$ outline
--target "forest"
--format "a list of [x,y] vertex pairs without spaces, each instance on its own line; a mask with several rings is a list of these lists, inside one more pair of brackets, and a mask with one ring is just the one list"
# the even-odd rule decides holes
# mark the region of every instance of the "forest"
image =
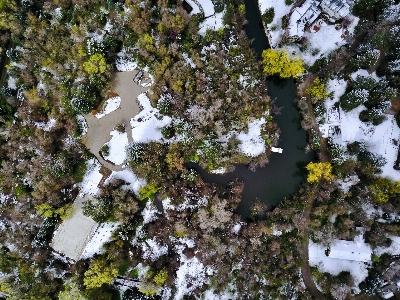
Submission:
[[[245,32],[245,6],[241,0],[212,1],[222,16],[222,28],[198,34],[205,15],[187,13],[181,0],[53,0],[0,0],[0,55],[1,59],[0,122],[0,299],[246,299],[312,299],[313,295],[304,283],[304,268],[309,268],[325,299],[355,299],[353,277],[346,271],[335,276],[308,265],[308,240],[328,246],[335,239],[352,239],[358,226],[368,228],[365,239],[374,248],[391,246],[391,237],[399,234],[399,182],[379,176],[386,158],[371,151],[366,144],[354,140],[343,147],[322,136],[315,121],[325,114],[323,100],[332,96],[327,89],[327,81],[335,77],[348,81],[345,93],[337,104],[346,112],[365,105],[358,118],[375,126],[384,122],[386,109],[392,106],[399,124],[399,19],[391,17],[398,3],[392,1],[358,0],[353,8],[353,14],[359,17],[354,44],[343,46],[309,67],[288,51],[268,49],[258,59]],[[74,201],[93,155],[81,142],[83,129],[77,121],[80,116],[96,112],[112,94],[111,83],[120,61],[134,61],[151,75],[153,82],[147,94],[153,107],[173,121],[159,130],[168,142],[131,143],[126,150],[129,168],[147,183],[136,192],[123,188],[127,183],[120,179],[101,186],[99,194],[83,204],[83,213],[98,223],[114,222],[119,225],[101,251],[92,257],[73,261],[54,251],[49,244],[56,227],[71,216]],[[299,89],[297,104],[303,117],[302,126],[308,133],[310,147],[317,153],[319,161],[310,163],[304,171],[308,174],[299,190],[271,210],[260,199],[251,206],[251,218],[244,220],[235,212],[245,184],[235,179],[226,187],[204,182],[195,170],[185,167],[187,162],[196,162],[205,170],[230,169],[236,164],[246,164],[251,171],[268,164],[270,148],[277,145],[280,131],[273,117],[279,110],[267,94],[267,78],[293,78],[298,85],[309,82],[304,89]],[[359,285],[360,297],[379,293],[383,270],[395,259],[388,252],[374,257],[366,279]],[[260,134],[265,147],[263,153],[249,154],[240,150],[237,132],[249,132],[249,123],[262,120]],[[359,69],[375,70],[379,79],[353,78],[349,75]],[[341,184],[351,176],[359,178],[347,191]],[[365,206],[373,206],[380,214],[368,215]],[[270,11],[263,19],[267,24],[273,16]]]

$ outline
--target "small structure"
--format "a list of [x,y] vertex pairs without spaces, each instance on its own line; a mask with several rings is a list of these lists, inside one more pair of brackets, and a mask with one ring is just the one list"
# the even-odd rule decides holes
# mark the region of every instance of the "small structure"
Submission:
[[393,297],[394,297],[394,293],[390,290],[386,290],[382,292],[381,295],[383,299],[389,299]]
[[355,241],[338,240],[330,247],[330,251],[327,253],[329,257],[334,258],[354,261],[367,262],[371,261],[372,250],[369,244],[365,243],[363,236],[364,230],[363,228],[357,227],[356,229],[361,233],[353,239]]
[[322,0],[320,6],[323,12],[327,14],[332,18],[337,19],[335,20],[341,19],[347,16],[350,12],[350,7],[346,0]]
[[311,26],[314,21],[323,13],[327,14],[331,19],[337,20],[346,17],[350,12],[350,6],[348,2],[346,2],[350,0],[308,0],[301,6],[294,9],[290,17],[288,29],[289,33],[289,38],[294,41],[300,39],[304,34],[306,26]]
[[281,148],[271,147],[271,150],[272,152],[281,153],[283,152],[283,149]]
[[306,1],[306,3],[300,7],[296,8],[292,13],[289,24],[289,36],[294,39],[301,38],[304,34],[305,29],[306,25],[310,25],[318,18],[322,11],[319,7],[320,1],[318,0],[312,1]]

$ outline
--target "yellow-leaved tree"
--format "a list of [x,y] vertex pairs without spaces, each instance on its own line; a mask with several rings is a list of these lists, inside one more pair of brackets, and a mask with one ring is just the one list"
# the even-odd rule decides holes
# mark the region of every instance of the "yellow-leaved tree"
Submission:
[[84,274],[84,284],[87,289],[91,289],[95,288],[100,287],[104,284],[109,284],[117,277],[118,273],[118,268],[113,264],[108,262],[103,259],[98,258],[93,261],[89,268]]
[[303,63],[300,57],[296,56],[289,55],[285,49],[280,50],[268,49],[263,51],[262,55],[263,71],[268,75],[277,75],[283,78],[289,78],[291,77],[296,78],[303,73],[305,70],[303,66]]
[[330,180],[333,179],[332,171],[332,167],[330,163],[328,162],[320,162],[316,163],[310,162],[306,167],[306,168],[309,172],[308,176],[307,177],[307,181],[310,183],[314,183],[319,182],[320,179]]
[[329,93],[327,92],[325,84],[318,78],[320,77],[316,77],[312,84],[309,88],[306,89],[306,93],[310,95],[313,103],[315,104],[316,103],[320,100],[322,100],[328,97],[329,95]]
[[90,56],[89,60],[90,61],[84,62],[83,66],[85,71],[89,74],[103,73],[105,72],[107,68],[106,61],[103,55],[98,53],[97,53]]
[[12,28],[15,22],[18,21],[15,15],[15,13],[17,10],[17,5],[15,0],[0,0],[0,30],[4,30]]

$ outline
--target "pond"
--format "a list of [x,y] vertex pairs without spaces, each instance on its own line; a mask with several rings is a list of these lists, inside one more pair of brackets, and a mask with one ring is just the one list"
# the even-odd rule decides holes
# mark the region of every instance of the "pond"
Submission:
[[[237,178],[245,183],[241,201],[237,209],[237,213],[245,219],[250,216],[250,208],[255,201],[261,201],[271,209],[285,198],[283,197],[289,197],[298,190],[305,177],[305,167],[313,158],[313,153],[305,153],[306,141],[306,133],[300,127],[301,117],[296,106],[295,99],[296,87],[293,79],[284,80],[276,79],[268,81],[268,94],[272,99],[276,99],[275,103],[278,107],[282,107],[281,113],[274,118],[281,130],[280,138],[277,147],[283,148],[283,153],[273,153],[270,157],[270,162],[263,168],[259,168],[254,172],[250,171],[245,165],[237,165],[235,171],[229,173],[224,175],[210,174],[203,170],[197,165],[193,163],[187,164],[187,166],[196,169],[201,175],[205,181],[219,184],[225,186],[235,178]],[[254,39],[252,47],[260,58],[263,50],[269,47],[268,41],[261,23],[261,16],[258,7],[257,0],[245,0],[246,10],[246,18],[249,22],[245,25],[245,30],[249,38]]]

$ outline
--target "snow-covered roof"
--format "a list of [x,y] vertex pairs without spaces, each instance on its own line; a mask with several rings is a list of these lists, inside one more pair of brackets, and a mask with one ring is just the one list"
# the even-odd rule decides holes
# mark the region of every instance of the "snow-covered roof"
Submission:
[[339,240],[336,244],[331,246],[329,257],[348,260],[357,261],[367,262],[371,260],[372,251],[369,245],[365,244],[358,244],[352,241]]
[[334,258],[355,261],[366,262],[371,261],[372,250],[370,245],[364,242],[363,235],[363,228],[358,228],[360,233],[359,235],[355,237],[354,241],[338,240],[331,246],[330,250],[329,257]]
[[344,0],[322,0],[321,5],[322,9],[327,12],[330,16],[337,18],[342,18],[346,16],[350,13],[350,7],[348,3]]
[[384,292],[382,292],[382,296],[384,299],[388,299],[394,296],[394,293],[392,291],[388,290]]
[[320,2],[319,0],[315,0],[313,1],[306,1],[302,6],[295,9],[292,13],[290,18],[289,27],[289,36],[296,36],[300,37],[303,36],[306,24],[312,24],[318,17],[321,13],[321,9],[318,6]]

